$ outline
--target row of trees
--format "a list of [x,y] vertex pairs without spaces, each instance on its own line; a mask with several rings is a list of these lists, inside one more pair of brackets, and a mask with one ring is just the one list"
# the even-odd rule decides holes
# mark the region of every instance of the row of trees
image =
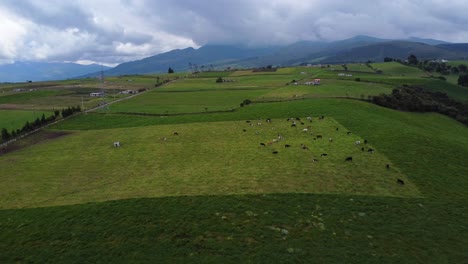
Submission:
[[420,87],[404,86],[398,89],[394,89],[390,95],[382,94],[378,96],[374,96],[370,98],[370,101],[378,105],[399,110],[417,112],[435,112],[443,114],[453,118],[467,125],[468,125],[468,104],[456,101],[448,97],[446,93],[428,91]]
[[48,117],[45,117],[45,114],[42,114],[41,118],[37,118],[32,122],[27,121],[21,129],[17,129],[10,132],[5,128],[1,128],[1,138],[3,142],[4,142],[22,135],[35,130],[43,126],[51,123],[57,119],[60,115],[64,118],[72,115],[77,112],[81,112],[81,108],[78,106],[76,107],[71,107],[65,108],[61,110],[54,110],[54,114]]
[[[411,54],[404,63],[401,60],[388,57],[384,57],[384,62],[389,62],[394,61],[410,65],[415,66],[425,71],[430,72],[435,72],[439,73],[443,75],[455,74],[459,74],[458,84],[464,86],[468,86],[468,67],[464,64],[460,64],[457,66],[453,66],[446,63],[442,61],[432,60],[434,61],[425,60],[420,62],[415,55]],[[440,79],[445,80],[447,79],[443,76],[439,76]]]
[[393,61],[415,66],[425,71],[432,72],[437,72],[445,75],[452,74],[467,73],[467,69],[468,67],[464,64],[460,64],[457,66],[453,66],[446,63],[442,61],[432,60],[426,60],[420,61],[414,54],[410,54],[405,62],[401,60],[388,57],[384,57],[384,62],[391,62]]

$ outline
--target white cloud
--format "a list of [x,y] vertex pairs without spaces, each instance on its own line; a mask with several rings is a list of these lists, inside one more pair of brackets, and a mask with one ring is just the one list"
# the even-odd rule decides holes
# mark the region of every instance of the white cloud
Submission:
[[201,0],[158,1],[150,0],[79,0],[73,1],[51,0],[1,0],[0,5],[0,29],[2,36],[0,43],[0,63],[16,60],[38,60],[99,62],[111,65],[125,61],[138,59],[177,48],[196,47],[209,43],[242,43],[252,45],[286,44],[301,40],[337,40],[359,35],[368,35],[385,38],[403,38],[411,36],[439,39],[456,42],[468,42],[468,34],[466,29],[468,18],[465,14],[468,4],[465,0],[396,0],[392,1],[376,0],[349,1],[343,0],[330,0],[326,1],[312,0],[219,0],[215,1]]

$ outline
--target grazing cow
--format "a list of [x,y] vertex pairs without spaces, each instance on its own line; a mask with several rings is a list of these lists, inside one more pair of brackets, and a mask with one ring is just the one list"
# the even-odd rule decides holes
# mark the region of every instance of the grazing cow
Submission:
[[388,164],[386,164],[386,168],[389,169],[390,169],[390,165]]
[[120,147],[120,142],[116,141],[118,142],[114,142],[114,145],[113,143],[114,147]]
[[306,119],[310,121],[311,119],[312,121],[312,117],[308,116]]
[[179,135],[178,132],[174,132],[173,135]]
[[246,123],[251,123],[251,121],[249,120],[247,120]]
[[266,146],[266,144],[264,143],[260,143],[261,146]]
[[319,160],[314,158],[313,157],[312,162],[318,162]]
[[305,123],[303,122],[299,122],[302,124],[300,125],[305,125]]
[[345,160],[345,161],[352,162],[352,157],[347,157]]
[[315,136],[313,139],[314,140],[316,140]]
[[243,128],[243,132],[246,132],[248,130],[244,129]]
[[165,137],[163,137],[162,140],[165,141],[168,139]]
[[278,140],[276,139],[272,139],[272,142],[278,142]]
[[254,126],[253,123],[250,123],[250,126]]
[[301,148],[305,150],[308,150],[308,148],[305,144],[301,144]]
[[368,153],[372,153],[370,154],[374,153],[374,150],[371,148],[369,148],[368,151]]
[[369,143],[368,142],[365,138],[364,143],[365,144]]
[[287,148],[292,147],[288,144],[283,145]]
[[304,127],[303,132],[308,132],[308,130],[309,129],[305,128]]
[[257,125],[260,126],[263,124],[260,122],[258,122]]
[[347,135],[350,135],[352,133],[349,131],[348,130]]
[[329,154],[323,153],[320,155],[323,157],[328,155]]
[[292,122],[291,127],[296,127],[296,125],[297,124],[293,123]]
[[275,154],[278,154],[278,151],[274,151],[271,153]]
[[331,138],[329,138],[329,142],[333,142],[333,139]]
[[403,180],[399,179],[397,179],[397,184],[402,185],[404,185],[405,184]]
[[298,117],[294,118],[298,121],[302,120]]
[[318,139],[322,139],[322,135],[317,135],[316,138]]
[[361,144],[361,141],[359,140],[354,143],[357,145]]
[[278,140],[283,140],[283,136],[279,133],[278,134]]
[[366,149],[363,147],[360,149],[363,151]]
[[337,126],[336,131],[339,131],[339,128]]
[[267,123],[271,123],[271,119],[269,118],[267,118],[266,121]]

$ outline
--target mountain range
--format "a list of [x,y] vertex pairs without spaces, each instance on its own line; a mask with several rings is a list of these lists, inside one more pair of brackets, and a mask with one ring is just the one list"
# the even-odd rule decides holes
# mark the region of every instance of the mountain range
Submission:
[[6,64],[0,65],[0,82],[18,82],[37,81],[60,80],[72,78],[81,75],[108,70],[111,68],[95,64],[84,65],[73,63],[61,63],[55,62],[51,63],[41,62],[17,62],[10,64]]
[[[421,59],[468,59],[468,43],[451,43],[439,40],[418,38],[414,37],[402,40],[393,40],[364,36],[357,36],[349,39],[331,42],[311,41],[300,41],[289,45],[251,48],[244,45],[206,45],[197,49],[191,48],[179,49],[138,60],[124,63],[106,71],[105,74],[110,76],[132,74],[165,73],[170,67],[176,71],[192,71],[208,69],[245,68],[263,67],[268,65],[279,66],[289,66],[306,64],[363,62],[370,61],[380,62],[386,57],[405,59],[412,53]],[[98,76],[98,73],[85,75],[85,77]]]
[[0,65],[0,82],[22,81],[31,80],[37,81],[41,80],[64,79],[75,77],[99,77],[103,69],[106,76],[112,76],[134,74],[165,73],[170,67],[176,71],[194,71],[214,69],[263,67],[268,65],[279,66],[288,66],[308,64],[323,64],[360,62],[371,61],[380,62],[386,57],[405,59],[412,53],[420,59],[446,59],[450,60],[468,59],[468,43],[451,43],[439,40],[416,38],[415,37],[399,40],[384,39],[367,36],[356,36],[349,39],[329,42],[321,41],[301,41],[282,46],[252,47],[240,44],[226,45],[209,44],[196,49],[192,48],[178,49],[156,55],[139,60],[122,63],[113,68],[109,68],[96,65],[88,65],[52,63],[39,63],[25,62],[6,65]]

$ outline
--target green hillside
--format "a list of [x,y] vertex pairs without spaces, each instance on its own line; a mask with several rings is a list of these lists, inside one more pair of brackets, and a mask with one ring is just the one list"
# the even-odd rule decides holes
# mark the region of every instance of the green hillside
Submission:
[[[468,169],[465,165],[468,154],[468,130],[466,126],[446,116],[434,113],[409,113],[381,107],[361,99],[387,92],[404,84],[419,86],[435,91],[443,91],[460,101],[468,98],[467,90],[427,76],[424,72],[396,63],[370,64],[382,71],[381,75],[371,71],[346,71],[339,65],[323,68],[294,67],[259,73],[243,70],[226,73],[183,74],[173,77],[166,75],[111,77],[105,87],[111,91],[147,89],[134,96],[120,95],[106,99],[124,99],[89,112],[80,114],[2,149],[0,156],[0,235],[0,263],[44,262],[60,263],[115,262],[278,263],[292,262],[349,263],[463,263],[466,259],[468,208]],[[65,82],[50,94],[39,89],[37,95],[26,99],[33,109],[67,90]],[[69,90],[71,99],[87,93],[97,85],[90,83]],[[314,78],[321,78],[321,85],[303,85]],[[21,99],[10,97],[8,104],[22,105]],[[160,87],[154,83],[168,79],[172,81]],[[0,120],[7,120],[6,111],[0,111]],[[216,83],[218,76],[229,81]],[[251,104],[239,105],[248,98]]]

